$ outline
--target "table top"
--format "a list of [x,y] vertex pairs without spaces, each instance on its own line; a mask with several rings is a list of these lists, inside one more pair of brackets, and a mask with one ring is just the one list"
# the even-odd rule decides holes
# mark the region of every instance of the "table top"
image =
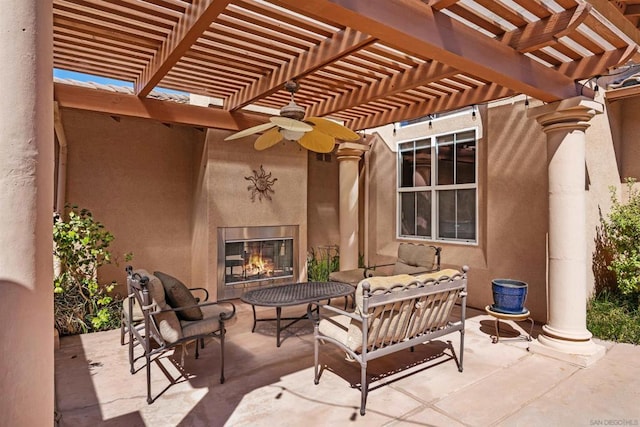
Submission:
[[297,305],[333,298],[343,297],[354,293],[355,289],[352,285],[340,282],[303,282],[284,285],[264,287],[250,290],[242,295],[241,300],[246,303],[261,306],[270,306],[277,307]]
[[485,306],[485,310],[488,314],[492,316],[500,319],[511,320],[526,320],[530,315],[530,311],[526,307],[523,313],[513,314],[502,313],[497,311],[492,310],[490,305]]

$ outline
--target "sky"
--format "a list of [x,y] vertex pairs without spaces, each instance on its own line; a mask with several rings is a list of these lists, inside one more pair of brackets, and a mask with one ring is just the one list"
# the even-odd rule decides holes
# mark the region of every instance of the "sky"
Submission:
[[[89,82],[108,85],[122,86],[132,88],[134,83],[130,82],[113,79],[87,74],[75,72],[54,68],[53,71],[53,76],[62,79],[70,79],[85,82]],[[187,93],[179,91],[157,87],[156,86],[155,91],[163,92],[173,94],[185,94]]]

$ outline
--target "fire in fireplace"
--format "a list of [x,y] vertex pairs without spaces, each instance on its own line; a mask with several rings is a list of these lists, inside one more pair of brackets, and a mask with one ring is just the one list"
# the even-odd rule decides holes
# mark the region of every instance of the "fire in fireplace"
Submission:
[[263,227],[231,227],[218,229],[218,299],[227,299],[240,297],[245,289],[258,286],[291,282],[297,275],[297,242],[298,226],[265,226]]
[[278,239],[229,241],[225,242],[225,285],[242,282],[248,282],[286,276],[292,277],[293,271],[293,238]]

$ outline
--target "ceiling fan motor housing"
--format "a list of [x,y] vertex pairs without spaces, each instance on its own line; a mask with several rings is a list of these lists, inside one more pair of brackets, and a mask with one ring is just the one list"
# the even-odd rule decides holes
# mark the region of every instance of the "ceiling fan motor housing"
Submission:
[[292,100],[289,104],[281,108],[280,113],[281,116],[297,120],[302,120],[305,115],[305,108],[298,105],[294,102]]

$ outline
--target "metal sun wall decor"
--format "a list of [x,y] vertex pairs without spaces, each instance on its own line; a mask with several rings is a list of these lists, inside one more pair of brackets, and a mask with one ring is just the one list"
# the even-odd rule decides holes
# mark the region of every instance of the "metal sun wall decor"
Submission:
[[277,178],[271,178],[272,173],[266,173],[261,164],[260,166],[260,172],[253,170],[253,176],[248,176],[244,178],[252,182],[253,183],[246,188],[251,192],[251,201],[255,202],[256,194],[260,202],[262,202],[262,197],[272,202],[271,194],[276,194],[272,187],[276,180],[277,182]]

